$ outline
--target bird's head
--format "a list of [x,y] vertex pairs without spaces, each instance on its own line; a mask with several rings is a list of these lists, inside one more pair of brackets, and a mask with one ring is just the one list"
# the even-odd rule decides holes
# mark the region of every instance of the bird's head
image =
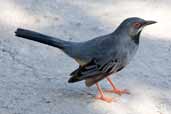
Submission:
[[126,33],[127,34],[132,38],[136,38],[139,37],[140,34],[144,27],[148,26],[149,25],[157,23],[156,21],[146,20],[136,17],[132,17],[130,18],[125,19],[122,23],[121,23],[119,28],[121,29],[119,30],[124,30]]

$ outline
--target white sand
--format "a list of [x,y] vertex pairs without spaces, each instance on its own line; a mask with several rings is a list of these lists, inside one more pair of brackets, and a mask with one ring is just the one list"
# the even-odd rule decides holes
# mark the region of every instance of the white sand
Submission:
[[[171,0],[121,0],[94,0],[18,0],[0,0],[0,85],[0,114],[171,114],[171,21]],[[69,73],[78,67],[75,61],[68,57],[61,51],[52,47],[18,38],[14,36],[14,32],[17,27],[22,27],[38,31],[52,36],[56,36],[65,40],[80,41],[84,41],[100,35],[106,34],[113,31],[124,18],[136,16],[146,19],[150,19],[158,21],[158,24],[146,27],[141,36],[141,42],[139,50],[136,56],[129,66],[117,74],[113,75],[113,79],[117,86],[121,88],[126,88],[130,90],[131,95],[127,95],[119,96],[111,94],[106,94],[117,100],[119,102],[107,103],[93,99],[97,91],[96,87],[86,88],[83,82],[72,84],[68,84],[67,81],[69,78]],[[105,88],[109,88],[109,86],[105,79],[100,84]]]

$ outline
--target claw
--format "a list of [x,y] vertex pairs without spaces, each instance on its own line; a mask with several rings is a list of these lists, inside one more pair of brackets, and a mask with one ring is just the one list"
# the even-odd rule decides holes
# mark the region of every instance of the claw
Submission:
[[109,90],[105,90],[105,92],[108,92],[117,94],[121,96],[123,94],[130,94],[130,93],[127,89],[121,90],[117,89],[113,90],[115,89],[107,89]]
[[131,93],[127,90],[126,89],[122,90],[117,89],[110,78],[108,76],[107,79],[108,81],[112,87],[112,89],[110,90],[105,90],[106,92],[110,92],[115,93],[121,96],[123,94],[129,94]]
[[96,100],[97,99],[105,101],[109,103],[113,101],[113,99],[109,97],[105,96],[99,84],[97,83],[96,82],[97,89],[98,87],[99,95],[100,96],[96,96]]
[[113,99],[109,97],[105,96],[96,96],[96,99],[102,100],[108,102],[109,103],[113,101]]

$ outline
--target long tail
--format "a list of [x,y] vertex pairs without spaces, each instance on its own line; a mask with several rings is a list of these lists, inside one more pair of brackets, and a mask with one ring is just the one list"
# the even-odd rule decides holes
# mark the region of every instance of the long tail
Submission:
[[16,36],[31,40],[39,42],[45,44],[56,47],[60,49],[63,49],[64,48],[66,43],[68,42],[66,41],[64,41],[53,37],[41,34],[33,31],[20,28],[18,28],[15,33]]

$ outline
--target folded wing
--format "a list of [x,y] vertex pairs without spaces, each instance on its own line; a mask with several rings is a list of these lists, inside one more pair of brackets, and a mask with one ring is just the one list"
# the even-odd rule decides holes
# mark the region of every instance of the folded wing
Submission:
[[83,66],[81,66],[69,75],[73,76],[70,78],[68,82],[71,83],[83,80],[86,80],[86,85],[89,86],[90,86],[101,80],[107,76],[114,72],[118,72],[116,71],[121,68],[121,65],[118,59],[111,59],[106,62],[99,64],[96,59],[92,59],[89,63]]

